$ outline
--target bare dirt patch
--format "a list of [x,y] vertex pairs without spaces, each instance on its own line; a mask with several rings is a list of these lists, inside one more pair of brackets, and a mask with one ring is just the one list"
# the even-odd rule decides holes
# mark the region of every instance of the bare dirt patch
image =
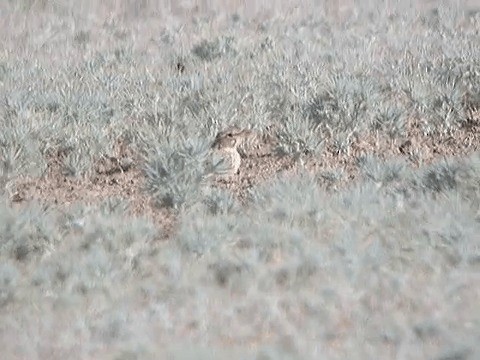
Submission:
[[451,135],[426,135],[422,133],[418,125],[418,121],[412,120],[408,123],[405,136],[399,139],[393,139],[382,133],[371,133],[353,139],[348,151],[344,153],[338,152],[331,139],[327,140],[323,151],[318,155],[306,155],[302,166],[291,157],[287,156],[282,157],[275,154],[275,139],[269,138],[263,140],[257,149],[246,149],[239,176],[228,182],[221,182],[217,185],[232,191],[241,199],[245,199],[247,190],[253,186],[267,181],[280,172],[295,172],[303,168],[314,173],[342,170],[345,175],[344,184],[355,180],[359,175],[357,161],[359,157],[369,154],[374,155],[383,160],[402,158],[414,167],[432,163],[436,160],[446,157],[463,157],[480,150],[480,114],[474,113],[464,126]]
[[[463,128],[448,136],[427,136],[421,133],[415,121],[409,122],[407,133],[404,139],[391,139],[380,133],[371,133],[367,136],[354,139],[348,152],[339,153],[330,140],[326,142],[324,151],[316,156],[306,156],[302,166],[288,156],[278,156],[275,151],[275,138],[265,137],[254,145],[244,150],[242,156],[242,164],[239,175],[227,180],[216,180],[213,185],[232,191],[243,203],[248,197],[248,190],[271,179],[281,172],[297,172],[301,167],[313,172],[342,170],[346,176],[344,183],[351,182],[358,177],[357,157],[367,154],[372,154],[386,160],[397,157],[406,159],[414,167],[430,163],[435,160],[451,156],[461,157],[480,150],[480,116],[475,113]],[[94,175],[84,178],[76,178],[63,175],[53,159],[48,172],[44,177],[35,179],[29,178],[19,178],[16,182],[16,189],[10,200],[20,206],[34,200],[50,205],[66,208],[75,203],[97,204],[109,198],[115,197],[128,201],[131,215],[145,217],[158,225],[162,238],[169,238],[175,232],[176,215],[167,208],[158,208],[144,190],[144,176],[138,161],[125,161],[112,158],[97,166]],[[131,159],[136,158],[129,153]]]
[[94,205],[111,198],[119,198],[129,202],[129,212],[132,216],[143,217],[158,225],[161,238],[169,238],[175,226],[175,216],[167,209],[160,209],[155,206],[149,196],[144,192],[143,187],[144,176],[138,168],[132,168],[127,171],[108,174],[96,174],[89,178],[76,178],[63,175],[59,172],[51,173],[40,179],[22,178],[17,181],[15,194],[18,202],[24,203],[35,200],[45,204],[66,208],[76,203],[80,203],[88,205]]

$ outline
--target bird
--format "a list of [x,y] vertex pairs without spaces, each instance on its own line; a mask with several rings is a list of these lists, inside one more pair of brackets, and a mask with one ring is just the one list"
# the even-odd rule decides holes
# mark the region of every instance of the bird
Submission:
[[251,131],[246,129],[241,129],[237,127],[231,127],[218,133],[212,145],[213,155],[215,159],[216,175],[217,175],[223,178],[227,178],[238,174],[241,163],[241,157],[237,148],[251,133]]

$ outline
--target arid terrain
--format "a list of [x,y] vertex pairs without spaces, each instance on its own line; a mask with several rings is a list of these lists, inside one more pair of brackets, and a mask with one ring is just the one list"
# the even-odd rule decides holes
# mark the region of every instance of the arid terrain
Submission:
[[[473,1],[332,1],[272,2],[268,5],[254,1],[78,1],[20,0],[0,4],[0,138],[0,346],[4,359],[225,359],[477,359],[480,355],[480,69],[480,6]],[[232,127],[244,130],[236,148],[242,159],[238,170],[226,177],[220,176],[224,162],[216,160],[212,147],[221,132]]]

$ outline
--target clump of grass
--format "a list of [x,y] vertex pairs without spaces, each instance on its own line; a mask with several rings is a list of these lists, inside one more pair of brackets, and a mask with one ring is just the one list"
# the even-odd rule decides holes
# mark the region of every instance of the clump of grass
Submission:
[[[266,217],[278,220],[287,224],[305,225],[314,223],[321,218],[323,211],[322,204],[324,200],[323,194],[320,190],[316,177],[307,173],[303,173],[296,177],[292,178],[288,176],[280,176],[271,183],[260,187],[251,192],[251,197],[254,204],[263,211]],[[304,195],[308,189],[309,195],[306,199]]]
[[332,190],[336,188],[337,184],[338,184],[345,180],[346,174],[346,172],[342,169],[333,169],[331,170],[327,170],[319,172],[317,175],[321,184],[324,185],[327,190]]
[[315,121],[321,129],[330,131],[330,133],[339,132],[359,132],[368,129],[371,120],[371,116],[374,112],[381,97],[381,90],[378,84],[366,74],[343,74],[339,75],[331,75],[326,78],[326,83],[319,88],[318,95],[310,100],[307,109],[308,116]]
[[385,106],[380,106],[374,119],[374,122],[372,128],[373,130],[382,132],[387,134],[390,138],[395,139],[405,136],[406,132],[406,125],[407,115],[406,111],[402,108],[398,106],[394,106],[389,104],[383,105]]
[[92,207],[80,206],[68,210],[61,216],[57,216],[57,229],[62,230],[63,242],[59,243],[51,258],[45,260],[33,271],[32,278],[33,284],[41,289],[49,288],[55,292],[66,292],[73,296],[85,296],[89,293],[101,289],[106,292],[115,291],[115,287],[111,284],[115,279],[130,277],[133,271],[142,271],[142,258],[148,257],[150,243],[159,232],[147,221],[140,218],[136,218],[125,221],[127,215],[121,206],[110,206],[118,201],[112,199],[99,206]]
[[315,154],[321,151],[324,140],[323,139],[317,125],[309,119],[303,119],[295,112],[291,111],[289,114],[285,115],[280,124],[280,128],[277,132],[278,145],[277,150],[281,155],[292,155],[296,158],[300,158],[302,155]]
[[186,141],[182,141],[159,148],[149,154],[146,160],[145,170],[146,182],[146,188],[159,205],[168,207],[178,210],[189,206],[200,200],[201,196],[201,190],[206,176],[210,173],[214,171],[212,167],[209,167],[210,143],[204,139],[190,139]]
[[7,115],[2,125],[2,131],[0,134],[0,173],[5,177],[14,177],[20,175],[39,175],[46,169],[46,160],[42,156],[42,151],[44,147],[47,125],[42,125],[41,120],[42,117],[27,109],[9,110],[13,113]]
[[241,226],[243,217],[233,214],[227,214],[216,215],[210,214],[204,209],[191,209],[182,216],[182,220],[177,238],[177,242],[182,250],[195,255],[199,256],[211,253],[217,253],[222,248],[232,246],[238,239],[238,230]]
[[397,183],[405,179],[408,175],[407,168],[407,164],[401,160],[385,162],[371,155],[361,156],[357,161],[358,165],[364,176],[369,180],[374,182],[378,186],[387,186],[393,183]]
[[240,209],[240,205],[231,192],[220,189],[213,187],[205,189],[203,201],[204,206],[206,207],[207,211],[214,215],[218,215],[231,213]]
[[193,47],[192,52],[193,54],[202,60],[207,61],[212,61],[228,54],[232,54],[235,55],[236,51],[234,48],[234,37],[221,37],[211,41],[204,40],[198,44]]
[[0,231],[1,235],[0,250],[0,254],[2,257],[20,261],[27,262],[33,257],[40,257],[52,253],[55,249],[62,236],[56,225],[54,213],[47,208],[39,205],[32,205],[25,209],[14,210],[6,206],[5,203],[0,203]]
[[0,266],[0,307],[4,306],[14,301],[16,288],[18,285],[17,283],[20,277],[18,269],[10,262],[6,263],[2,263]]
[[[478,90],[477,81],[480,77],[480,73],[473,64],[473,53],[465,54],[465,58],[451,57],[445,54],[427,59],[421,56],[414,56],[409,52],[404,58],[399,69],[401,75],[399,79],[400,88],[412,107],[409,111],[411,115],[420,118],[422,130],[425,134],[452,135],[454,131],[466,125],[468,121],[470,109],[478,108]],[[452,49],[445,49],[448,53]]]
[[414,179],[414,186],[419,187],[424,191],[436,194],[447,193],[451,191],[455,191],[461,194],[464,198],[474,202],[480,202],[480,155],[477,153],[464,160],[452,159],[445,159],[431,165],[421,170]]

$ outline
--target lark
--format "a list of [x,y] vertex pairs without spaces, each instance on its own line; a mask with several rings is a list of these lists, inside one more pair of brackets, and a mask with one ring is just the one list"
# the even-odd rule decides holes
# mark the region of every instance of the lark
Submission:
[[238,174],[241,163],[241,157],[237,148],[246,138],[252,134],[251,130],[243,130],[236,127],[231,127],[226,130],[219,132],[212,145],[213,154],[216,159],[215,163],[219,165],[215,175],[222,177],[227,178]]

